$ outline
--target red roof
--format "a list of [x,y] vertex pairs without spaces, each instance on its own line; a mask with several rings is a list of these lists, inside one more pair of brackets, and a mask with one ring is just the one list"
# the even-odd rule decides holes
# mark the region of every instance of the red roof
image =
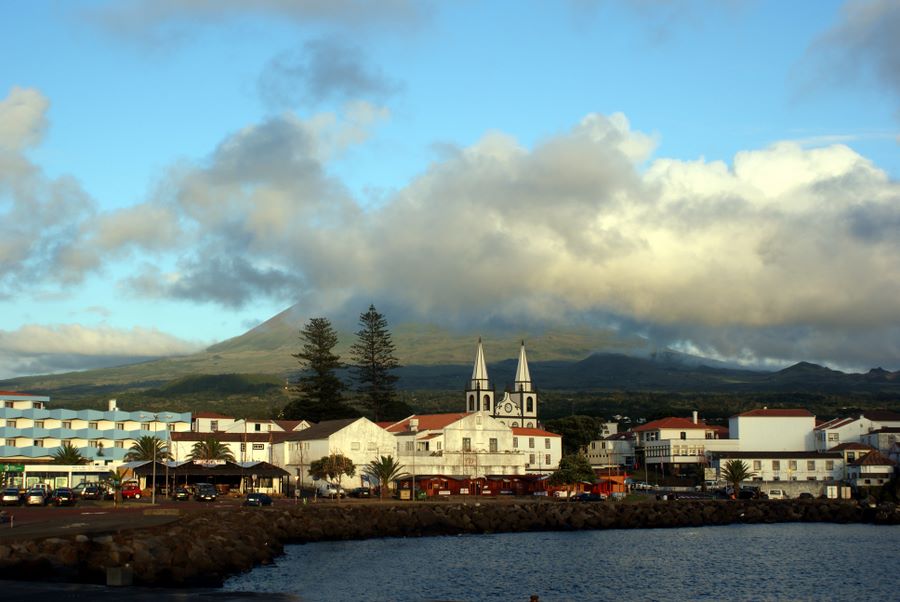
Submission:
[[29,393],[9,391],[0,391],[0,395],[5,396],[12,396],[31,397],[35,397],[35,395]]
[[540,429],[536,428],[518,427],[512,427],[513,436],[532,436],[555,437],[561,437],[561,435]]
[[763,408],[748,411],[737,415],[739,416],[744,417],[815,417],[812,413],[804,409],[773,409]]
[[459,413],[449,413],[418,415],[414,415],[392,424],[385,429],[394,433],[403,432],[408,432],[410,429],[409,424],[411,419],[418,419],[418,431],[433,430],[437,430],[442,429],[466,416],[468,413],[463,412]]
[[854,466],[895,466],[896,462],[882,455],[877,450],[871,452],[851,463]]
[[632,429],[635,432],[642,432],[663,429],[687,429],[708,430],[710,427],[706,425],[703,421],[699,421],[695,424],[692,419],[677,417],[668,417],[652,421]]
[[194,419],[195,418],[223,419],[233,419],[233,416],[228,416],[215,412],[198,412],[193,414]]
[[867,445],[857,442],[845,442],[847,443],[842,443],[829,449],[828,451],[856,450],[862,450],[871,451],[875,449],[871,446]]

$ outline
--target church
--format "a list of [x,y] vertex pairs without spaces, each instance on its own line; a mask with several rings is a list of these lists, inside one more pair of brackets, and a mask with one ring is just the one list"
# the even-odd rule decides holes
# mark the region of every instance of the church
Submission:
[[524,341],[521,342],[515,378],[512,391],[506,391],[498,402],[495,398],[495,392],[488,377],[482,341],[479,337],[472,376],[466,389],[467,412],[476,412],[483,411],[509,427],[538,428],[538,396],[531,381],[527,360]]

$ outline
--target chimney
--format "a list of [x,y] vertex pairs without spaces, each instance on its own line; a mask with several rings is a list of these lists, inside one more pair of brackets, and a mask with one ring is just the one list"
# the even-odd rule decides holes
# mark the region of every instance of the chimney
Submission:
[[110,399],[108,402],[108,411],[112,412],[118,410],[117,405],[117,399]]
[[409,428],[411,432],[417,432],[418,430],[418,424],[419,422],[417,418],[411,418],[409,422]]
[[692,414],[693,424],[697,424],[698,422],[698,413],[695,409]]

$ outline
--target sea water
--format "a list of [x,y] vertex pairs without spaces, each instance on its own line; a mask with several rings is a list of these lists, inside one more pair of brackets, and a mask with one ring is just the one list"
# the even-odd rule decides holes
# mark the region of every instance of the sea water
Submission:
[[358,600],[374,601],[465,600],[527,601],[534,594],[543,602],[570,600],[900,600],[900,526],[844,525],[821,523],[789,523],[764,525],[738,525],[696,528],[519,533],[329,542],[287,546],[275,563],[227,580],[225,590],[292,593],[307,601]]

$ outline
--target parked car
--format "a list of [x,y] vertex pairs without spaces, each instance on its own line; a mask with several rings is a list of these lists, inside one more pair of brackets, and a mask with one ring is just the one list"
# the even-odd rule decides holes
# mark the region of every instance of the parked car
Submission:
[[273,502],[272,498],[268,495],[264,493],[248,493],[243,503],[244,506],[271,506]]
[[51,496],[50,501],[57,506],[70,505],[75,505],[76,501],[76,497],[71,488],[57,488]]
[[196,501],[209,501],[214,502],[217,498],[217,493],[214,485],[207,483],[199,483],[196,485],[194,497]]
[[573,498],[573,500],[579,502],[599,502],[607,499],[607,495],[585,492],[577,494]]
[[103,495],[104,493],[99,485],[93,484],[88,484],[82,491],[81,497],[85,500],[99,500],[103,499]]
[[815,499],[815,497],[812,493],[808,492],[802,492],[798,494],[798,499],[809,500]]
[[132,499],[139,500],[142,496],[142,491],[138,485],[134,484],[127,484],[122,487],[121,491],[121,495],[123,500]]
[[322,484],[317,487],[317,497],[330,498],[345,497],[346,493],[343,489],[329,483]]
[[22,495],[18,488],[14,487],[3,489],[2,498],[0,498],[0,502],[4,506],[19,506],[22,502]]
[[42,506],[47,504],[48,499],[46,493],[43,489],[31,489],[24,495],[24,504],[27,506]]
[[189,490],[184,487],[178,487],[174,492],[174,499],[177,501],[186,501],[190,499],[191,494]]
[[88,485],[86,482],[82,481],[72,488],[71,489],[76,499],[82,497],[84,490]]
[[788,497],[783,489],[777,488],[769,489],[767,493],[769,499],[776,500],[782,500]]
[[352,489],[349,493],[350,496],[356,498],[370,498],[372,494],[371,495],[371,490],[367,487],[359,487]]

